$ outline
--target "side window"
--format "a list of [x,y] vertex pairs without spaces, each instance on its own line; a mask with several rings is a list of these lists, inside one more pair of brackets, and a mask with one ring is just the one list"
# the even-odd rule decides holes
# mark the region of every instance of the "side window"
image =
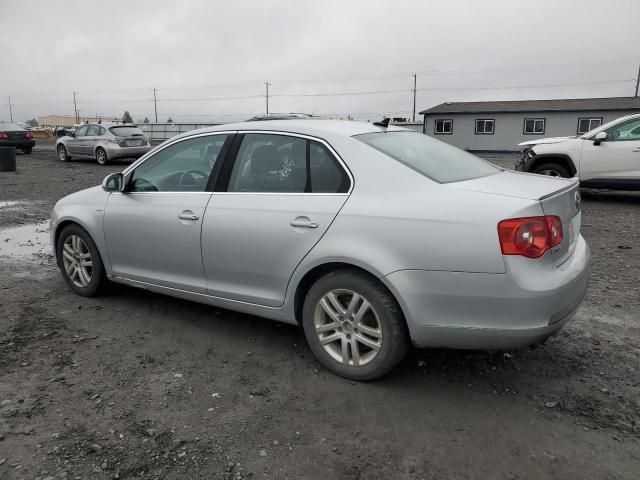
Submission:
[[74,136],[76,137],[80,137],[85,136],[87,131],[88,127],[89,126],[85,125],[80,127],[74,132]]
[[607,130],[607,141],[636,141],[640,140],[640,118],[637,118],[612,127]]
[[305,191],[306,179],[306,139],[281,135],[261,134],[246,134],[243,139],[232,170],[228,188],[228,192],[246,192],[301,193]]
[[228,188],[229,192],[297,193],[346,193],[349,188],[349,178],[334,156],[321,143],[301,138],[282,135],[262,134],[246,134],[239,149],[231,174]]
[[225,134],[192,138],[179,142],[161,150],[137,167],[134,171],[129,184],[129,191],[136,192],[204,192],[209,178],[217,161],[221,160],[219,157],[223,147],[229,136]]
[[99,129],[98,135],[100,136],[104,136],[106,132],[106,129],[105,128],[100,126]]
[[338,163],[334,156],[329,152],[325,146],[317,142],[312,141],[310,145],[310,191],[314,193],[344,193],[348,192],[349,186],[349,179],[345,171]]
[[95,125],[90,125],[87,131],[87,136],[98,136],[99,134],[99,127]]

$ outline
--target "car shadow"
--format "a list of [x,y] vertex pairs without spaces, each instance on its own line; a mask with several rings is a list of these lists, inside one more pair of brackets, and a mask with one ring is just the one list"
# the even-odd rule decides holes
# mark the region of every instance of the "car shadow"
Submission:
[[581,195],[583,200],[597,202],[623,203],[633,205],[640,205],[640,191],[607,190],[581,189]]

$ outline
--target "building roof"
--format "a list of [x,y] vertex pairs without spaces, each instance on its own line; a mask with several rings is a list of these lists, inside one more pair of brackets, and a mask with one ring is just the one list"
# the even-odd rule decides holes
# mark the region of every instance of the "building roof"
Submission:
[[503,101],[465,102],[447,102],[419,112],[421,115],[440,114],[481,113],[509,113],[532,112],[575,111],[611,111],[640,110],[640,97],[610,97],[606,98],[563,99],[545,100]]

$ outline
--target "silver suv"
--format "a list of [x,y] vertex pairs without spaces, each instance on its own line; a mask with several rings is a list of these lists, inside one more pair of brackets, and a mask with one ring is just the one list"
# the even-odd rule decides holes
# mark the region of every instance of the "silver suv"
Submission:
[[89,123],[81,126],[71,134],[59,138],[56,143],[56,149],[59,160],[67,161],[74,157],[96,159],[99,164],[104,165],[111,160],[122,158],[132,158],[137,159],[146,153],[152,148],[148,139],[136,125],[130,124],[102,123]]

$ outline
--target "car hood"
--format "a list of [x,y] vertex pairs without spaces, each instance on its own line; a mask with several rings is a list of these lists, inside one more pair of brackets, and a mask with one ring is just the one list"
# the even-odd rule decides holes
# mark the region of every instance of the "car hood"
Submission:
[[518,146],[529,146],[543,144],[549,144],[560,143],[570,139],[578,138],[574,136],[568,136],[566,137],[552,137],[539,139],[523,142],[518,144]]
[[505,170],[500,173],[488,176],[460,182],[448,184],[465,190],[518,198],[536,200],[542,199],[557,192],[571,187],[577,183],[577,179],[569,179]]

